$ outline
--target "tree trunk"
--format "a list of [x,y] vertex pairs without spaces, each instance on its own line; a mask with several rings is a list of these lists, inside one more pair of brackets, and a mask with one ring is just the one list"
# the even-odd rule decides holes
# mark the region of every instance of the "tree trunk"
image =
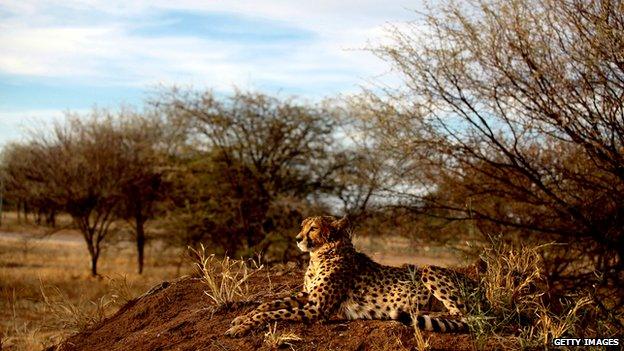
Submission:
[[25,223],[29,223],[29,218],[28,216],[29,212],[29,208],[26,202],[23,203],[24,219]]
[[54,228],[56,227],[56,211],[54,210],[49,210],[51,211],[47,213],[46,220],[46,224],[51,227]]
[[37,225],[41,225],[42,211],[41,209],[37,209],[37,210],[34,214],[35,220],[35,224]]
[[90,256],[91,260],[91,275],[94,277],[98,275],[97,270],[97,266],[99,255],[99,246],[94,239],[94,234],[92,230],[86,229],[87,233],[83,232],[83,235],[85,239]]
[[145,220],[140,210],[135,213],[136,235],[136,240],[138,257],[138,273],[142,275],[144,263],[144,248],[146,239],[145,236],[144,226]]
[[98,275],[97,270],[97,266],[99,255],[94,253],[92,254],[91,255],[91,275],[94,277]]

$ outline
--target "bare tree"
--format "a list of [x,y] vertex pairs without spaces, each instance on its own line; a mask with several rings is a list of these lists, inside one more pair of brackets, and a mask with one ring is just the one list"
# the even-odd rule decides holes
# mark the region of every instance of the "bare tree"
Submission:
[[190,160],[193,170],[206,176],[191,176],[205,184],[200,188],[211,189],[198,204],[209,205],[210,210],[204,209],[207,215],[202,219],[199,231],[218,233],[229,251],[236,250],[241,243],[248,250],[259,244],[264,238],[268,211],[278,196],[289,196],[304,198],[320,186],[322,172],[317,172],[315,167],[324,157],[331,142],[334,120],[331,109],[322,105],[315,106],[298,103],[292,100],[282,100],[261,94],[238,92],[228,98],[219,100],[210,92],[185,92],[173,91],[163,97],[163,104],[178,117],[191,123],[197,152]]
[[156,204],[166,196],[167,185],[166,174],[168,170],[168,156],[177,136],[172,126],[155,111],[151,111],[140,114],[131,110],[121,111],[117,118],[117,124],[115,132],[119,134],[121,138],[119,148],[124,160],[125,167],[123,172],[124,178],[120,180],[120,189],[121,200],[117,210],[117,215],[132,222],[137,252],[138,274],[142,273],[144,265],[144,250],[147,239],[145,227],[146,222],[156,214]]
[[349,215],[352,219],[365,214],[378,197],[378,194],[384,180],[379,159],[373,154],[366,153],[365,149],[352,148],[338,152],[334,152],[330,154],[327,160],[328,164],[327,184],[325,186],[328,194],[333,195],[339,200],[341,207],[341,212]]
[[89,118],[68,115],[65,123],[56,125],[52,133],[42,133],[26,146],[29,154],[28,162],[25,166],[29,186],[33,186],[42,190],[38,197],[52,202],[71,215],[76,225],[82,234],[91,258],[91,274],[97,276],[97,266],[103,243],[115,218],[114,212],[121,199],[120,191],[126,165],[120,147],[122,140],[119,133],[114,133],[114,118],[106,112],[94,110]]
[[[393,29],[394,43],[375,50],[392,63],[405,79],[404,89],[392,91],[385,98],[372,96],[370,107],[373,112],[364,121],[380,149],[395,161],[393,171],[403,185],[396,193],[415,209],[451,220],[475,220],[487,230],[503,230],[545,239],[557,239],[569,243],[567,252],[581,252],[607,280],[616,279],[624,266],[624,207],[621,200],[624,195],[624,8],[622,1],[549,0],[543,1],[524,0],[500,1],[480,0],[468,3],[451,3],[437,7],[426,14],[426,22]],[[562,274],[571,262],[568,258],[553,273]]]
[[179,135],[178,130],[163,117],[161,111],[153,110],[140,113],[128,108],[123,108],[117,113],[101,110],[94,110],[87,116],[69,115],[64,123],[56,125],[51,133],[43,131],[26,143],[9,145],[3,151],[2,166],[7,185],[9,200],[26,204],[40,213],[46,213],[51,225],[56,211],[63,210],[71,215],[84,236],[92,261],[92,273],[97,275],[97,263],[103,243],[113,221],[120,218],[132,221],[137,249],[138,273],[143,271],[146,238],[145,224],[155,213],[155,203],[164,197],[168,157]]
[[54,201],[46,196],[46,188],[44,184],[39,181],[43,176],[40,169],[32,167],[36,161],[36,156],[33,152],[36,146],[31,143],[22,144],[14,143],[4,147],[2,151],[2,158],[0,162],[2,169],[3,195],[9,204],[15,207],[18,212],[25,208],[31,208],[37,212],[37,221],[39,222],[42,216],[45,216],[45,222],[53,228],[55,225],[55,216],[60,207]]

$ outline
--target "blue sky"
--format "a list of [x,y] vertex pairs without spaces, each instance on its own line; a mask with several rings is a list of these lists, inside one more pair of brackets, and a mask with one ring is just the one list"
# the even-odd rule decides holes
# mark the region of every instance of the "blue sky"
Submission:
[[3,0],[0,4],[0,46],[3,52],[0,56],[0,146],[10,140],[20,140],[33,125],[41,129],[62,115],[64,111],[86,111],[94,106],[114,108],[122,104],[140,105],[148,95],[163,86],[191,86],[198,89],[209,88],[226,93],[236,87],[283,95],[296,95],[311,99],[356,92],[371,80],[391,78],[390,67],[370,53],[360,48],[387,40],[387,26],[415,19],[420,1],[311,1],[285,0],[141,1],[90,0],[82,1],[23,1]]

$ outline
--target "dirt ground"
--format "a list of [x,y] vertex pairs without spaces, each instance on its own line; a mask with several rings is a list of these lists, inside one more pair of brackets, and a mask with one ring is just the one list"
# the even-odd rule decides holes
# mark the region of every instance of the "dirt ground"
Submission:
[[[156,288],[153,292],[128,303],[112,316],[94,327],[71,337],[58,346],[58,350],[69,351],[130,350],[134,351],[177,350],[271,350],[276,348],[264,341],[266,329],[257,331],[238,340],[223,336],[233,318],[254,307],[248,304],[240,304],[229,309],[215,310],[204,293],[205,287],[198,278],[185,277]],[[395,321],[346,321],[333,319],[308,325],[301,323],[277,323],[277,332],[291,332],[303,339],[290,345],[283,345],[283,349],[305,350],[415,350],[414,330]],[[302,271],[292,268],[253,277],[250,282],[253,300],[264,301],[300,288]],[[429,340],[432,350],[472,350],[476,347],[468,334],[437,334],[424,332],[424,337]],[[483,349],[495,349],[491,347],[479,347]]]

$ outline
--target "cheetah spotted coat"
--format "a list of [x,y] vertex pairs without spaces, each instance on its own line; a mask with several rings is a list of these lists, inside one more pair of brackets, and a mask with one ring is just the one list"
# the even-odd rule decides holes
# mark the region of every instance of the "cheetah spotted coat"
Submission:
[[238,317],[232,321],[232,326],[225,334],[235,337],[243,335],[251,330],[276,320],[285,320],[311,322],[321,319],[326,319],[336,314],[345,319],[392,319],[408,324],[416,323],[422,330],[445,332],[461,332],[466,330],[467,326],[463,321],[446,318],[439,318],[417,314],[418,310],[429,302],[431,295],[442,302],[452,316],[463,314],[465,307],[458,287],[472,283],[465,277],[451,270],[434,266],[418,267],[414,266],[392,267],[378,264],[365,255],[355,250],[346,229],[346,219],[338,220],[331,216],[307,218],[302,224],[302,230],[297,237],[298,245],[302,250],[310,252],[310,262],[304,277],[304,290],[289,297],[265,303],[245,315]]

